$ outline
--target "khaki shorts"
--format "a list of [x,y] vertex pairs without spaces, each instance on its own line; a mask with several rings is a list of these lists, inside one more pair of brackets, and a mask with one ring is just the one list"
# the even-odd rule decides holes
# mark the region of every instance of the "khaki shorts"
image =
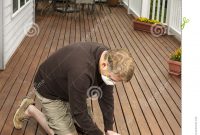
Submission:
[[[77,135],[77,132],[74,123],[74,121],[70,112],[70,106],[68,102],[66,102],[59,100],[54,100],[48,99],[42,96],[36,91],[35,93],[37,98],[38,98],[42,105],[42,109],[48,123],[49,127],[53,130],[54,130],[55,134],[60,135],[65,135],[70,133],[74,135]],[[88,105],[89,113],[92,117],[91,106]]]

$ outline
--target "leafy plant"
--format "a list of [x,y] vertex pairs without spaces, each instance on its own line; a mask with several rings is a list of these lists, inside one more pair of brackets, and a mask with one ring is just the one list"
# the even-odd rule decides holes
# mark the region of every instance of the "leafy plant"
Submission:
[[144,17],[140,17],[136,19],[136,21],[148,23],[153,24],[159,24],[160,22],[156,20],[149,19]]
[[173,53],[170,55],[170,59],[172,60],[181,62],[181,57],[182,51],[180,47],[179,49],[178,49]]

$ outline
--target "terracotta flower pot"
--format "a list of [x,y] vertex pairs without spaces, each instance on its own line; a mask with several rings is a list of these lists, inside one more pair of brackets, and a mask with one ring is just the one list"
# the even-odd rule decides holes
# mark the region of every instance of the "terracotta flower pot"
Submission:
[[168,60],[169,68],[169,72],[170,74],[178,76],[181,75],[181,62],[178,61]]

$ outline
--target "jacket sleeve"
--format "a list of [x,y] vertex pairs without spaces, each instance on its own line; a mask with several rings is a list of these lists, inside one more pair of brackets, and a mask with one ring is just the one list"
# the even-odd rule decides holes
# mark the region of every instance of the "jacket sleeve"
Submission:
[[105,132],[108,130],[113,130],[114,116],[114,103],[113,90],[113,86],[109,86],[104,84],[101,88],[102,88],[102,98],[101,98],[97,101],[99,101],[99,103],[103,116],[104,124],[104,128]]
[[71,111],[72,116],[80,128],[88,135],[103,135],[103,133],[97,126],[93,121],[89,114],[88,113],[86,100],[87,96],[87,91],[90,86],[90,81],[88,77],[84,75],[81,75],[81,76],[72,82],[70,87],[69,94],[69,100]]

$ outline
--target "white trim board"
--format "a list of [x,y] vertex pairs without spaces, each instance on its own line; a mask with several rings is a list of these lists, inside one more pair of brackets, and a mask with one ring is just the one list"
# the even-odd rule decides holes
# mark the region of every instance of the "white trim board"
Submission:
[[135,18],[141,17],[133,10],[134,9],[129,8],[127,3],[123,1],[122,0],[123,5],[127,10],[128,14],[132,14],[134,17]]
[[0,0],[0,70],[4,69],[4,41],[3,38],[4,40],[3,35],[4,28],[3,25],[3,0]]

